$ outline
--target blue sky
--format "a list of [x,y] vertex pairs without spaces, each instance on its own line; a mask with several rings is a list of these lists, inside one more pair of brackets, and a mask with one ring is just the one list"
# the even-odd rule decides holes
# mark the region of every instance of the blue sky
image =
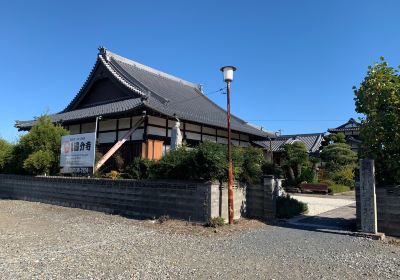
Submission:
[[[147,65],[190,81],[203,84],[205,93],[214,91],[224,86],[219,68],[224,65],[234,65],[238,68],[232,88],[232,112],[238,116],[273,131],[281,129],[284,134],[320,132],[339,125],[351,117],[355,117],[352,86],[361,83],[368,66],[383,56],[394,66],[400,65],[400,38],[399,34],[400,18],[400,1],[297,0],[275,1],[99,1],[3,1],[0,12],[1,59],[0,76],[1,115],[0,124],[0,136],[11,141],[17,140],[18,131],[13,127],[15,119],[26,120],[47,112],[53,113],[62,110],[80,89],[95,62],[98,46],[103,45],[112,51]],[[210,98],[225,108],[225,94],[211,94]]]

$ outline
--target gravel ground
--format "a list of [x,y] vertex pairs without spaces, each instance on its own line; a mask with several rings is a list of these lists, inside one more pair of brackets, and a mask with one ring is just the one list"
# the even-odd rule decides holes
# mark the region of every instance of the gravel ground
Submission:
[[266,225],[225,235],[206,236],[186,234],[168,233],[144,226],[138,221],[86,210],[66,208],[31,202],[0,200],[0,279],[400,279],[400,247],[392,244],[345,235],[302,230]]
[[308,204],[308,211],[305,215],[312,216],[339,208],[354,203],[354,197],[343,197],[339,198],[325,195],[326,196],[308,195],[292,195],[291,193],[291,197]]

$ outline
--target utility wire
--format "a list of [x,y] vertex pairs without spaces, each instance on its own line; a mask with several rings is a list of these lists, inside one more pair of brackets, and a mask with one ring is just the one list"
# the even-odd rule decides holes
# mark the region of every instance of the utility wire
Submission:
[[262,122],[266,121],[264,122],[323,122],[342,121],[347,121],[347,119],[325,119],[249,119],[245,121],[251,122],[255,122],[257,121]]
[[191,101],[201,97],[206,96],[214,95],[218,93],[222,93],[222,94],[225,92],[221,92],[225,90],[225,88],[220,88],[220,89],[207,93],[203,93],[200,95],[196,96],[192,98],[189,98],[184,100],[173,102],[169,102],[168,105],[173,104],[179,104]]
[[[244,121],[249,122],[331,122],[336,121],[338,122],[347,121],[347,119],[296,119],[249,119]],[[180,104],[191,101],[195,100],[204,96],[209,96],[214,95],[219,93],[224,94],[226,94],[225,90],[226,88],[224,87],[207,93],[203,93],[200,95],[190,98],[187,99],[174,102],[169,102],[168,105],[172,104],[172,105],[176,104]]]

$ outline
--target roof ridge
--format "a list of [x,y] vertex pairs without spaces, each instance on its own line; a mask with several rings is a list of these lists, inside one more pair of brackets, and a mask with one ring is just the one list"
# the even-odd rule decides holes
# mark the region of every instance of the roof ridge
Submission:
[[62,113],[68,111],[75,101],[77,101],[78,98],[89,83],[89,82],[93,75],[95,71],[99,64],[99,60],[97,58],[96,61],[90,72],[82,86],[81,86],[79,90],[75,95],[74,97],[69,103],[60,113]]
[[103,64],[110,72],[115,77],[125,86],[134,92],[138,93],[140,95],[145,97],[146,95],[139,89],[135,86],[128,82],[125,77],[124,77],[119,73],[112,68],[107,62],[105,58],[100,54],[99,53],[98,57]]
[[323,132],[319,133],[313,133],[297,134],[281,135],[276,138],[283,137],[294,137],[301,136],[299,137],[306,136],[316,136],[326,134]]
[[153,74],[156,75],[184,84],[195,88],[199,88],[201,86],[200,85],[180,78],[167,73],[156,69],[133,60],[127,58],[112,52],[106,49],[104,50],[105,54],[110,56],[110,57],[138,68]]
[[313,144],[310,149],[311,153],[314,149],[314,148],[318,143],[318,141],[319,143],[321,139],[322,141],[322,135],[319,135],[318,138],[316,138]]

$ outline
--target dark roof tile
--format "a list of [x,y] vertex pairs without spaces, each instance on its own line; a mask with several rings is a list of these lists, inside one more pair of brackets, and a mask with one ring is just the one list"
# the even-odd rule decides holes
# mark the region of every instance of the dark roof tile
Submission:
[[284,151],[284,144],[292,144],[298,141],[303,142],[306,146],[309,153],[313,153],[319,150],[322,140],[323,142],[324,133],[314,133],[313,134],[309,134],[287,135],[282,135],[270,141],[272,142],[267,141],[256,141],[255,143],[267,150],[269,150],[271,144],[272,151],[276,152],[280,151]]
[[[100,49],[100,53],[94,69],[100,63],[104,65],[117,80],[124,86],[136,94],[135,98],[77,110],[72,110],[72,105],[78,101],[83,89],[78,94],[63,112],[51,116],[54,121],[63,120],[74,120],[107,114],[127,111],[142,104],[147,107],[166,115],[171,116],[176,116],[185,120],[201,123],[223,128],[227,128],[226,119],[226,111],[207,98],[201,91],[199,85],[178,78],[125,58],[104,49]],[[272,134],[261,130],[232,115],[231,122],[231,129],[265,138],[272,136]],[[16,123],[16,127],[21,128],[29,128],[33,122],[29,121],[25,122],[21,121]],[[144,98],[137,98],[138,95]],[[88,84],[87,80],[84,86]]]

